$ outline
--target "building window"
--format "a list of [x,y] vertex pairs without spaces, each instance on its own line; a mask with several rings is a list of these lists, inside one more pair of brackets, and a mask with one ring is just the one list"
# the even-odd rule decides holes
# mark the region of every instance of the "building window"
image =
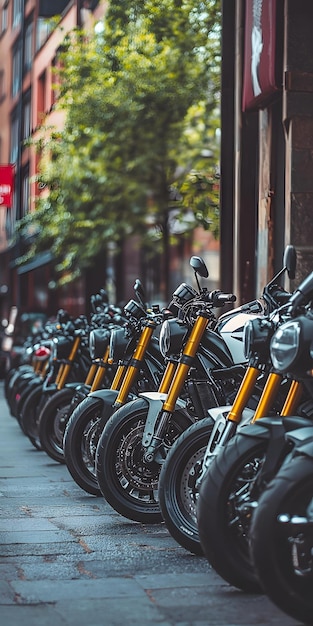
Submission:
[[22,137],[24,141],[30,137],[32,128],[31,127],[31,95],[29,90],[25,96],[23,100],[23,124]]
[[3,5],[1,15],[1,30],[0,34],[2,34],[7,30],[8,26],[8,1]]
[[36,53],[43,46],[47,39],[52,29],[52,24],[47,21],[46,19],[39,17],[38,16],[36,27]]
[[15,97],[19,92],[21,88],[21,69],[22,57],[20,41],[19,40],[13,49],[12,68],[12,97]]
[[25,215],[29,212],[30,206],[30,187],[29,170],[29,166],[25,166],[27,167],[23,168],[22,175],[22,204],[21,209],[22,213],[21,217]]
[[44,71],[39,77],[37,87],[37,123],[39,126],[42,122],[46,111],[46,72]]
[[11,139],[10,152],[10,163],[16,163],[18,158],[19,144],[19,120],[18,116],[17,111],[14,111],[11,120],[11,134],[10,141]]
[[26,73],[31,69],[33,60],[33,21],[27,23],[25,28],[24,45],[24,72]]
[[12,27],[15,28],[22,23],[22,0],[13,0],[13,4],[12,23]]

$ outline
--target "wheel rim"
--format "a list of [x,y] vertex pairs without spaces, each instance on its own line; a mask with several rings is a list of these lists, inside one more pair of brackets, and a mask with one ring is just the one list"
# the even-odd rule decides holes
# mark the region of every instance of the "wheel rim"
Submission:
[[240,463],[240,467],[233,474],[233,478],[229,483],[226,498],[226,524],[231,536],[235,535],[235,539],[238,543],[238,548],[248,553],[248,537],[250,528],[251,516],[251,492],[265,459],[265,450],[264,449],[254,453]]
[[[112,479],[118,492],[123,493],[123,497],[129,501],[134,505],[149,507],[159,510],[158,495],[158,485],[161,465],[157,460],[150,463],[145,462],[144,457],[144,450],[142,446],[142,438],[146,421],[146,415],[142,416],[138,416],[130,422],[122,423],[116,432],[110,443],[110,453],[111,459],[114,458],[114,467],[112,475]],[[171,420],[167,426],[167,430],[162,443],[162,449],[159,458],[166,456],[167,452],[182,431],[183,430],[175,420]],[[108,473],[112,472],[112,468],[108,467]]]
[[144,419],[138,419],[133,425],[131,429],[122,434],[116,448],[116,479],[119,485],[128,496],[133,500],[156,505],[157,503],[157,495],[160,466],[156,463],[148,464],[144,462],[143,456],[142,439],[145,423]]
[[84,429],[82,438],[81,443],[81,447],[82,459],[85,466],[88,472],[94,477],[96,476],[95,462],[97,445],[102,431],[101,422],[101,418],[94,416],[88,423]]
[[191,522],[192,526],[197,527],[197,516],[196,518],[197,503],[199,494],[197,485],[202,469],[202,464],[206,448],[204,447],[195,452],[188,460],[184,467],[181,475],[179,492],[180,496],[180,507],[182,510],[184,520]]
[[[306,536],[302,529],[299,531],[295,530],[289,525],[285,525],[280,521],[282,517],[290,516],[303,517],[308,519],[312,525],[312,504],[313,480],[311,476],[302,486],[298,484],[295,490],[286,498],[287,502],[281,505],[274,524],[275,551],[275,555],[280,565],[280,569],[288,585],[294,592],[299,593],[303,600],[308,603],[312,610],[312,589],[313,575],[312,552],[312,527],[307,531],[309,535],[309,542],[311,553],[308,559],[308,545],[306,545]],[[305,575],[304,568],[304,563],[310,566],[310,570]],[[296,547],[300,541],[300,549]],[[297,569],[299,573],[295,573]]]
[[71,405],[70,402],[67,405],[57,408],[55,418],[53,421],[53,427],[51,433],[51,443],[53,448],[59,453],[63,454],[63,439],[66,426],[68,419],[68,412]]

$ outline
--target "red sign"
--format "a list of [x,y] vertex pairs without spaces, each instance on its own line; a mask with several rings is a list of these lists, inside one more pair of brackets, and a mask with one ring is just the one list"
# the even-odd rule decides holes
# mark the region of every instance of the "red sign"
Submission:
[[13,199],[14,175],[14,165],[0,165],[0,207],[4,206],[7,207],[11,207]]
[[276,0],[246,0],[245,37],[244,62],[243,93],[243,101],[242,106],[243,110],[261,108],[265,106],[269,98],[278,88],[276,76],[276,51]]

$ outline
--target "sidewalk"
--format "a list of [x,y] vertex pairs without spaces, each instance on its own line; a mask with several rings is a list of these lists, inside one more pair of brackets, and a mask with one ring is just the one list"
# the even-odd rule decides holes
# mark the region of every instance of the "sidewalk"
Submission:
[[35,450],[21,431],[17,422],[9,413],[3,394],[3,382],[0,386],[0,624],[7,626],[112,626],[229,626],[295,626],[296,622],[282,613],[264,596],[245,594],[231,587],[216,575],[205,559],[191,555],[174,541],[163,524],[150,526],[138,524],[125,519],[111,509],[104,499],[89,496],[74,483],[66,467],[52,461],[45,453]]

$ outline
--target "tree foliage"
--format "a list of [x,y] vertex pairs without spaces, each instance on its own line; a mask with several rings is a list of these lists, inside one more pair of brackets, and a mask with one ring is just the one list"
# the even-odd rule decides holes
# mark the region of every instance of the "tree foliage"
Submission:
[[41,155],[38,179],[46,189],[38,200],[36,210],[21,220],[19,233],[36,232],[30,255],[48,246],[59,260],[58,270],[71,277],[89,264],[109,242],[118,241],[132,233],[162,239],[167,227],[173,189],[177,190],[175,208],[182,220],[187,208],[192,210],[195,224],[216,228],[218,211],[218,193],[212,176],[202,171],[195,177],[194,165],[203,147],[209,142],[214,156],[219,90],[220,55],[220,3],[215,0],[137,0],[133,2],[121,0],[111,3],[104,20],[93,32],[71,32],[65,37],[60,58],[61,69],[58,84],[59,93],[57,107],[64,110],[65,122],[62,130],[49,129],[43,125],[40,138],[35,144]]

